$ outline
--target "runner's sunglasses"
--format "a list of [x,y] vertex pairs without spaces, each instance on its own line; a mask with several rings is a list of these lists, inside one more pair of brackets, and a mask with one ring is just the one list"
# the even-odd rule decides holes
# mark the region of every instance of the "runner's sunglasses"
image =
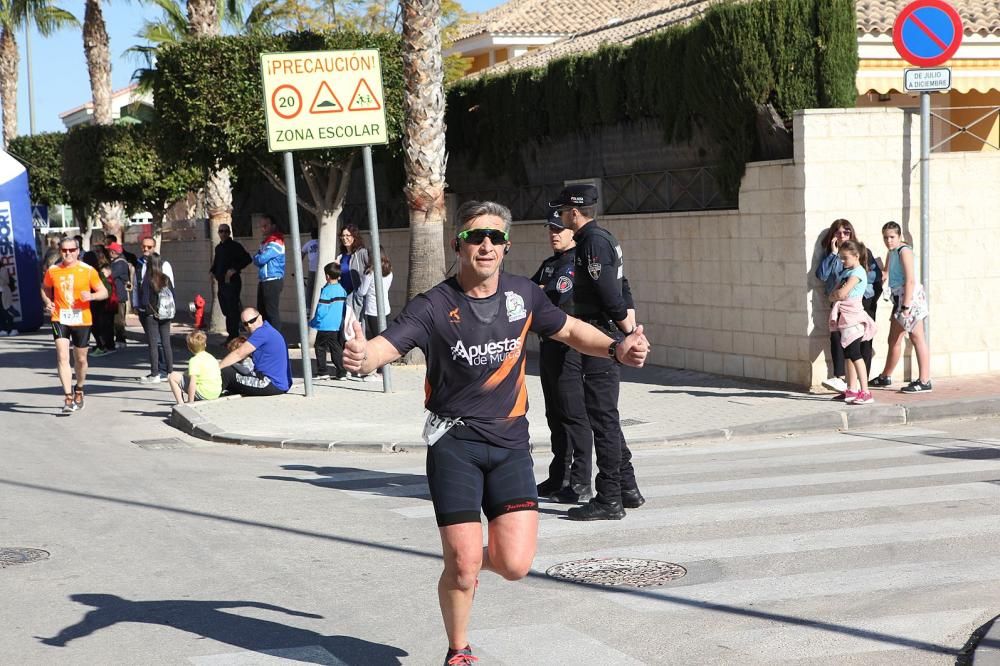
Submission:
[[501,230],[491,229],[468,229],[458,233],[457,238],[469,245],[481,245],[487,237],[493,245],[500,245],[508,242],[509,236],[507,232]]

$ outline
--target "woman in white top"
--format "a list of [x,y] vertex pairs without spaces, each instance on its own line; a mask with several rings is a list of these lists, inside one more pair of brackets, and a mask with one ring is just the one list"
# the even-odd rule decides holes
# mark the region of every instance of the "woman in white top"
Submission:
[[[361,309],[366,338],[371,340],[379,334],[375,282],[375,277],[370,260],[366,265],[361,284],[354,295],[358,303],[362,304]],[[388,296],[393,277],[390,260],[384,248],[380,245],[382,283],[384,295],[385,313],[387,317],[390,311]]]

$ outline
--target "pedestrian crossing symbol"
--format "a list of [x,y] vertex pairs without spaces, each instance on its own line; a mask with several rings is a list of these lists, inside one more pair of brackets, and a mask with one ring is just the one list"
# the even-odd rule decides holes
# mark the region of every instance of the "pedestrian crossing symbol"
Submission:
[[314,114],[337,113],[344,110],[342,105],[330,86],[326,81],[322,81],[318,88],[310,109],[310,113]]
[[350,111],[370,111],[379,110],[382,108],[378,99],[365,79],[363,77],[359,82],[357,87],[352,97],[352,101],[348,107]]

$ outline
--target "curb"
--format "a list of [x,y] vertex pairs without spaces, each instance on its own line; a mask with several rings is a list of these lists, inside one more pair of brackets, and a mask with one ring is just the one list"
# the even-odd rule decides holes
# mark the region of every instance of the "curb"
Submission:
[[989,620],[973,632],[967,642],[958,653],[955,666],[1000,666],[1000,615]]
[[[1000,396],[908,405],[878,405],[868,408],[852,408],[806,416],[786,418],[722,428],[716,428],[664,437],[649,436],[628,439],[630,446],[650,446],[723,440],[746,439],[756,437],[821,432],[839,432],[878,427],[905,425],[951,419],[1000,415]],[[229,432],[211,422],[196,410],[188,405],[174,405],[169,420],[170,425],[196,438],[214,442],[249,446],[295,450],[373,452],[393,453],[426,448],[424,441],[400,441],[390,442],[339,440],[317,440],[275,437]]]

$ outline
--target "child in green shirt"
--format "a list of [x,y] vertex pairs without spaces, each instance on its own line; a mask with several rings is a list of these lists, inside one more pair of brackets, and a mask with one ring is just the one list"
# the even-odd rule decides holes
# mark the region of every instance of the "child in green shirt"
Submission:
[[212,400],[217,398],[221,395],[222,387],[221,373],[218,361],[206,351],[207,343],[207,336],[202,330],[195,330],[188,335],[186,339],[188,349],[193,355],[188,364],[188,371],[182,375],[178,372],[171,373],[168,378],[169,385],[177,404],[184,404],[184,396],[181,391],[186,389],[187,402],[192,402],[196,400]]

